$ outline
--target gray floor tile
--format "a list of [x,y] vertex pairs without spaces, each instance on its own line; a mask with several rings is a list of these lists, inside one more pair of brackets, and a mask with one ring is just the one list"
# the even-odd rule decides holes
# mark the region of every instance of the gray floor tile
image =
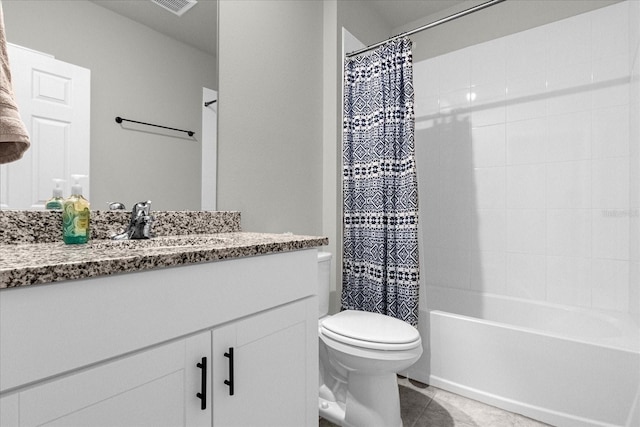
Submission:
[[326,420],[327,419],[320,418],[319,421],[319,427],[339,427],[332,423]]
[[[424,388],[414,386],[405,378],[398,378],[401,404],[401,416],[405,427],[549,427],[548,425],[528,418],[521,415],[502,410],[443,390],[428,386]],[[321,418],[318,426],[323,427],[339,427]]]
[[427,408],[427,413],[432,410],[433,403],[437,403],[440,406],[436,410],[440,411],[443,407],[457,423],[453,425],[490,426],[509,426],[513,424],[512,414],[503,410],[442,390],[438,390],[430,405]]
[[472,421],[470,420],[461,420],[458,413],[458,419],[453,417],[457,414],[452,414],[452,408],[444,406],[439,402],[435,400],[432,400],[420,417],[416,422],[408,427],[455,427],[453,426],[461,427],[474,426],[465,421]]
[[411,427],[416,423],[431,401],[430,397],[410,387],[400,385],[399,388],[400,395],[401,417],[403,421],[404,427]]
[[398,377],[398,384],[416,391],[421,394],[422,394],[430,399],[434,397],[437,391],[434,387],[429,386],[425,384],[421,387],[412,384],[411,381],[407,378],[402,377]]
[[532,419],[518,414],[513,414],[513,427],[549,427],[549,425]]

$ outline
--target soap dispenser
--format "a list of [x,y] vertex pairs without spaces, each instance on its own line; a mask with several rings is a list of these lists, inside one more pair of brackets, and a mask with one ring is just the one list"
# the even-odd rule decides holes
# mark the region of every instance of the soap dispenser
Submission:
[[80,178],[85,178],[89,176],[75,174],[71,176],[74,182],[72,186],[71,196],[64,201],[63,206],[63,239],[66,244],[78,244],[87,243],[90,237],[90,229],[89,225],[90,219],[90,203],[82,196],[82,187],[79,182]]
[[63,204],[64,200],[62,196],[62,189],[60,186],[60,184],[65,182],[65,180],[59,179],[53,179],[54,185],[55,183],[52,193],[52,198],[48,200],[44,208],[47,210],[63,211]]

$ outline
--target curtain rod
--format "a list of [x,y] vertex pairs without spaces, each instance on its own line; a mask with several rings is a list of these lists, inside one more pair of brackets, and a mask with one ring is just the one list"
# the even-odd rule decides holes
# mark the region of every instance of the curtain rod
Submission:
[[390,41],[417,33],[423,31],[467,15],[494,5],[505,1],[507,0],[491,0],[486,2],[454,14],[453,14],[441,19],[414,29],[389,38],[385,40],[344,55],[348,58],[352,57],[376,48]]

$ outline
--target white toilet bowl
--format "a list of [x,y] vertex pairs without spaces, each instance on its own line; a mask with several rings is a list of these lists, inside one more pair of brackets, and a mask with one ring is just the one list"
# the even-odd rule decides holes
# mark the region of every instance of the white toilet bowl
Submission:
[[342,426],[363,427],[401,427],[399,396],[396,373],[409,367],[422,355],[422,348],[420,336],[416,329],[403,321],[384,315],[359,311],[348,310],[319,320],[320,368],[320,388],[319,407],[320,415],[332,422]]

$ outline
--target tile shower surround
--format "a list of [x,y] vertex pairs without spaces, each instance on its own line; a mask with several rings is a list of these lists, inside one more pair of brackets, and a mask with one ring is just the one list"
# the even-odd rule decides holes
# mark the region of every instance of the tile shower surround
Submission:
[[638,150],[638,34],[630,36],[629,2],[625,2],[422,61],[415,58],[414,77],[416,108],[416,142],[423,242],[423,280],[427,285],[453,287],[573,306],[637,313],[638,286]]

